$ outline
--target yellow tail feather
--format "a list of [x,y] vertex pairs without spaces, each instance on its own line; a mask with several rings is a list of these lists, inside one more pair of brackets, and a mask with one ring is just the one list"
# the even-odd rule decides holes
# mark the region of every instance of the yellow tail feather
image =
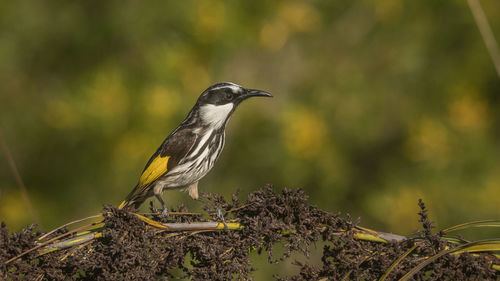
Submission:
[[126,204],[126,201],[125,201],[121,202],[121,203],[118,207],[118,209],[122,209]]

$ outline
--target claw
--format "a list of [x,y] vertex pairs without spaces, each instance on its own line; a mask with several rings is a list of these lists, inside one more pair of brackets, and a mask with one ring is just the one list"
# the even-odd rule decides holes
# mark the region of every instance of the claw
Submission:
[[169,216],[169,212],[167,207],[160,195],[156,194],[155,195],[156,199],[157,198],[161,205],[162,209],[161,215],[166,218],[167,217]]
[[163,209],[161,213],[162,216],[166,218],[169,217],[169,212],[167,207],[163,208]]
[[225,221],[224,215],[224,211],[218,207],[217,208],[216,210],[217,218],[222,221],[225,230],[228,230],[228,227]]

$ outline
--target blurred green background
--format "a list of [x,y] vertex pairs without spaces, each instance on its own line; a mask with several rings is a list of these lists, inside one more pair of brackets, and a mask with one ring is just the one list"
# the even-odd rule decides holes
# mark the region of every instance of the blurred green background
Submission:
[[[24,180],[43,229],[49,229],[74,219],[98,213],[104,204],[117,205],[135,185],[146,162],[161,142],[184,118],[202,91],[214,82],[227,81],[268,91],[274,95],[275,99],[255,99],[245,102],[233,116],[227,129],[226,147],[216,166],[200,184],[200,191],[222,193],[227,197],[240,188],[246,194],[271,182],[276,188],[299,187],[306,189],[312,203],[326,210],[360,216],[362,226],[408,235],[417,228],[417,200],[422,197],[430,210],[430,216],[441,228],[468,221],[500,217],[500,81],[465,0],[427,1],[372,0],[338,1],[21,1],[0,2],[0,129]],[[34,221],[10,170],[5,155],[0,153],[0,218],[13,231]],[[482,0],[496,38],[500,38],[500,1]],[[170,205],[184,203],[197,210],[200,206],[185,193],[170,191],[164,195]]]

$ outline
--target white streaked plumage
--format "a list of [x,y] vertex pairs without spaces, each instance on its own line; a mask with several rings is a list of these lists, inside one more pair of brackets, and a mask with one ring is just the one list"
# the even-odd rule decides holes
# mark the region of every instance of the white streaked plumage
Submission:
[[195,156],[205,144],[207,141],[211,136],[213,132],[213,130],[209,129],[208,131],[203,134],[203,136],[197,146],[193,152],[189,154],[190,155],[186,158],[191,158]]
[[218,142],[216,151],[211,156],[209,163],[209,167],[212,167],[216,161],[219,155],[223,148],[225,140],[225,133],[223,133],[222,137],[220,137]]
[[[200,151],[206,142],[210,140],[208,137],[204,142],[200,141],[194,151],[197,151],[198,156],[194,159],[180,164],[166,173],[171,176],[161,178],[158,182],[165,189],[186,188],[193,183],[204,177],[211,169],[215,163],[223,148],[224,140],[224,133],[211,140],[217,142],[217,150],[213,152],[216,157],[209,157],[211,152],[208,144]],[[192,153],[191,153],[191,155],[197,155]],[[190,160],[190,157],[186,158]]]

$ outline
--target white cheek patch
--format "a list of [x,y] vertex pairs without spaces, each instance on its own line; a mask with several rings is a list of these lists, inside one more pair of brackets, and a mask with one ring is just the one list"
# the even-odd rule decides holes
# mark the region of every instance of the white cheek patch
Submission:
[[232,110],[234,105],[231,103],[223,105],[214,105],[210,104],[204,105],[200,107],[200,115],[201,119],[205,124],[209,124],[216,127],[216,128],[220,128],[224,123],[228,117]]

